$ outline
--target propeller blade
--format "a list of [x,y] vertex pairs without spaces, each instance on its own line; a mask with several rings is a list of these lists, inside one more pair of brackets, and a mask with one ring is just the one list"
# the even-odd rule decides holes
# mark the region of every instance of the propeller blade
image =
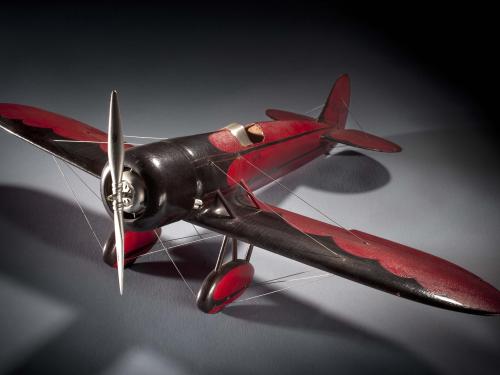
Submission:
[[123,294],[124,252],[124,237],[123,214],[122,189],[122,176],[124,164],[124,152],[123,139],[118,102],[117,91],[112,91],[110,101],[109,118],[108,141],[108,159],[112,183],[113,204],[115,243],[117,258],[117,266],[120,295]]

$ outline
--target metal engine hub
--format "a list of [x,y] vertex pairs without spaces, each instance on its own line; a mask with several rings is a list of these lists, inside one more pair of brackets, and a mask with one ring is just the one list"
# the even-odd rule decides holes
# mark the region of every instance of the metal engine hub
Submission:
[[[145,185],[142,179],[135,173],[132,170],[128,169],[123,171],[122,180],[122,194],[121,192],[124,213],[135,216],[141,213],[145,209],[146,192]],[[108,195],[106,198],[108,202],[113,202],[113,195]]]
[[122,194],[123,208],[124,212],[131,214],[137,214],[141,212],[145,207],[145,201],[146,195],[145,186],[143,180],[136,174],[131,170],[126,170],[123,172],[122,183]]

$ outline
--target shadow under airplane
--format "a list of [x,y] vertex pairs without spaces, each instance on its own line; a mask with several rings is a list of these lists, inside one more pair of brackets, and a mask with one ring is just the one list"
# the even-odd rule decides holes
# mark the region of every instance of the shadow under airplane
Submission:
[[[297,190],[300,186],[304,186],[323,191],[336,193],[351,194],[362,193],[378,189],[389,183],[391,178],[389,171],[378,161],[357,151],[346,149],[340,145],[338,151],[334,148],[335,153],[326,158],[320,158],[308,164],[307,168],[301,168],[288,175],[281,178],[280,181],[286,187],[293,191]],[[260,199],[276,204],[280,204],[289,194],[285,189],[277,184],[273,184],[268,187],[261,189],[258,194]]]
[[[64,373],[83,374],[104,372],[133,349],[154,350],[166,358],[172,358],[190,373],[208,374],[226,372],[238,373],[247,372],[272,373],[279,369],[289,373],[303,373],[312,367],[315,373],[366,373],[398,373],[402,368],[413,369],[415,373],[435,373],[423,360],[394,342],[333,315],[316,309],[286,293],[279,293],[263,297],[268,304],[235,305],[222,314],[212,316],[198,312],[193,298],[170,263],[161,252],[142,259],[127,272],[126,294],[121,298],[116,288],[115,272],[103,263],[77,206],[53,195],[29,189],[10,186],[0,186],[0,213],[1,231],[10,231],[5,240],[0,272],[29,290],[75,308],[77,313],[76,319],[63,330],[42,343],[33,343],[9,373]],[[215,264],[219,241],[207,241],[173,249],[171,255],[191,285],[199,284]],[[87,211],[88,219],[96,226],[111,226],[106,217]],[[12,309],[16,308],[14,301],[1,301]],[[30,327],[23,325],[17,328],[20,335]],[[14,320],[0,324],[17,324]],[[264,290],[273,291],[272,287],[264,286]]]

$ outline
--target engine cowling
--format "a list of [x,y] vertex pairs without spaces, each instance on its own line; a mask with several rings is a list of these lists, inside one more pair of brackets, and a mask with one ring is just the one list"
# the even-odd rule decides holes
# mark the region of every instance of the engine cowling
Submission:
[[[133,231],[142,231],[155,229],[187,217],[193,207],[196,193],[197,181],[194,168],[189,158],[181,147],[167,140],[142,146],[138,146],[127,150],[125,154],[123,180],[124,221],[125,229]],[[110,174],[108,165],[106,165],[101,176],[101,195],[105,206],[109,214],[112,215],[112,195]]]

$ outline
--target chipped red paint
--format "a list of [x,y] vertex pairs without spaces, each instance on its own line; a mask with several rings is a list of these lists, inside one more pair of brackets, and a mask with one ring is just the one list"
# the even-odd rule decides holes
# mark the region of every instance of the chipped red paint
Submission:
[[[252,188],[257,188],[251,181],[256,177],[263,174],[251,164],[277,178],[299,167],[325,152],[328,146],[321,138],[330,128],[313,121],[277,121],[258,123],[264,134],[264,141],[245,147],[241,145],[231,132],[225,129],[211,134],[209,138],[210,143],[221,151],[229,153],[240,153],[241,157],[234,160],[228,168],[227,185],[234,185],[236,181],[244,180],[249,181]],[[248,160],[247,162],[241,158]]]
[[470,272],[452,263],[440,258],[400,244],[355,230],[352,232],[369,243],[367,245],[358,241],[347,240],[343,238],[334,241],[344,250],[354,255],[365,258],[377,260],[386,270],[402,278],[413,278],[428,291],[433,295],[448,299],[478,310],[500,313],[500,292],[495,288]]
[[[212,145],[222,152],[233,153],[256,148],[259,149],[264,145],[268,145],[274,142],[278,142],[290,137],[298,136],[304,133],[320,129],[329,129],[324,126],[314,121],[270,121],[266,122],[253,123],[259,125],[264,134],[264,141],[251,145],[245,147],[241,145],[235,136],[227,129],[222,129],[209,135],[208,139]],[[250,126],[252,124],[248,124],[246,127]]]
[[[51,112],[29,106],[14,104],[0,104],[0,116],[12,120],[17,120],[21,121],[26,125],[31,127],[51,129],[56,134],[66,139],[84,141],[107,142],[107,133],[76,120]],[[106,154],[107,150],[107,144],[100,144],[100,147]],[[129,148],[133,146],[127,144],[125,148]]]
[[223,152],[230,153],[241,152],[244,148],[232,134],[228,129],[222,129],[210,134],[208,137],[209,142],[219,150]]
[[[276,207],[259,202],[259,206],[264,210],[277,212],[291,225],[301,231],[313,235],[329,237],[344,251],[352,255],[362,258],[375,260],[387,271],[401,278],[413,278],[435,298],[447,299],[451,303],[455,302],[463,306],[491,313],[500,313],[500,292],[495,288],[468,271],[443,259],[403,245],[355,230],[350,232],[341,228],[328,224]],[[364,240],[367,244],[354,236],[355,235]]]

